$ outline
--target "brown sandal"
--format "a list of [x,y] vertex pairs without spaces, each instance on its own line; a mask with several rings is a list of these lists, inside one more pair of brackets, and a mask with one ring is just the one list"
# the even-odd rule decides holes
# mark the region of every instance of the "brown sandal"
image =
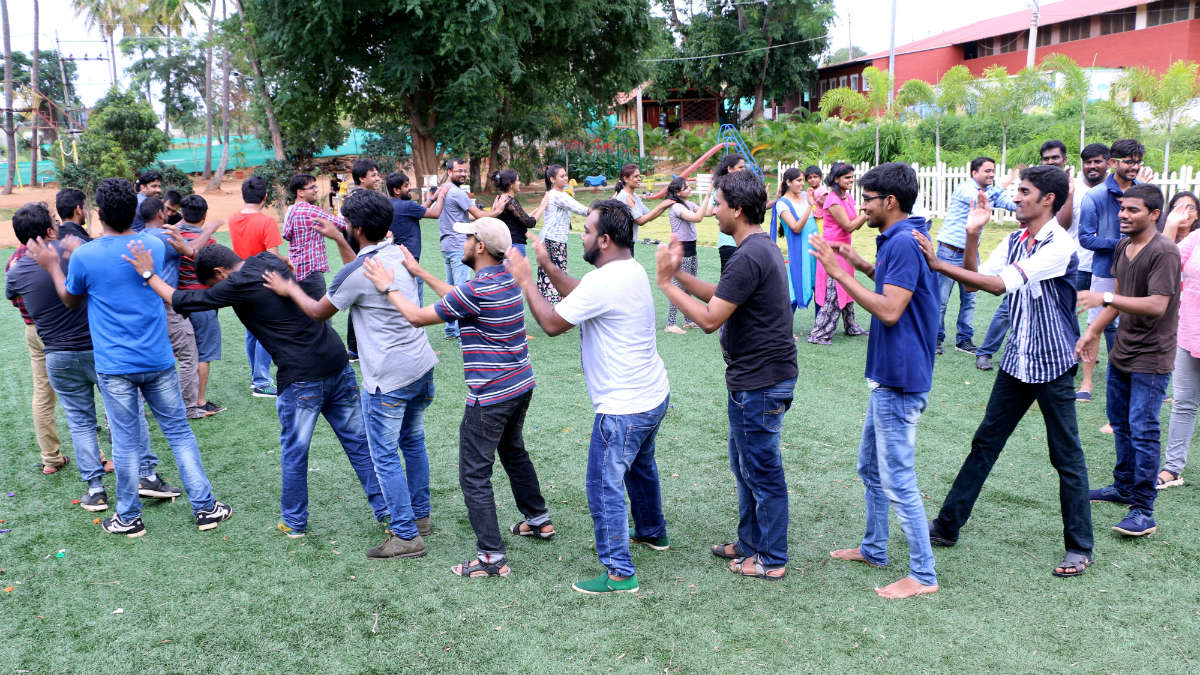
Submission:
[[64,455],[62,464],[55,466],[40,464],[34,468],[39,468],[43,475],[52,475],[64,468],[70,463],[70,458]]
[[[537,526],[530,525],[527,521],[521,521],[511,526],[510,531],[513,535],[534,537],[545,540],[554,537],[556,533],[550,520]],[[549,528],[548,532],[545,528]]]
[[[729,565],[729,570],[733,573],[738,575],[758,578],[770,581],[779,581],[783,579],[786,574],[786,566],[768,567],[762,564],[760,559],[757,555],[752,558],[748,557],[736,558],[731,561]],[[753,563],[753,567],[751,571],[747,571],[745,564],[749,561]],[[781,572],[778,574],[772,574],[775,572]]]
[[742,557],[737,549],[736,542],[727,542],[729,543],[714,545],[710,547],[710,552],[715,556],[726,559],[735,559]]

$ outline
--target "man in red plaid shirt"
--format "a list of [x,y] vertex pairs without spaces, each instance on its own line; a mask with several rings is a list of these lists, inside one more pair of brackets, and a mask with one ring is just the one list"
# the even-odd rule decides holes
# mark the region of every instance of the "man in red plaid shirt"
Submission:
[[317,180],[311,175],[302,173],[292,177],[289,183],[289,190],[296,202],[290,207],[285,218],[282,236],[289,242],[288,257],[294,267],[294,275],[307,295],[318,300],[325,296],[326,286],[324,275],[329,269],[325,238],[334,240],[342,253],[343,261],[352,260],[356,257],[342,233],[348,231],[347,221],[341,216],[328,214],[318,206]]

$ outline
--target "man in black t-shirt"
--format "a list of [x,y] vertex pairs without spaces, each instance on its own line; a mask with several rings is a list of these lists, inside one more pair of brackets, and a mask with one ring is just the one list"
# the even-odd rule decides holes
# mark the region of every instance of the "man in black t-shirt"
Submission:
[[[722,232],[733,237],[738,244],[715,286],[680,271],[682,244],[677,239],[657,249],[657,283],[669,300],[707,333],[722,328],[720,342],[727,369],[730,465],[739,491],[739,523],[737,540],[711,548],[713,555],[732,559],[729,568],[732,573],[772,580],[782,579],[786,571],[787,553],[788,495],[780,451],[780,439],[784,414],[791,405],[797,373],[797,355],[792,332],[787,276],[780,252],[761,226],[767,197],[763,183],[749,171],[722,176],[717,185],[714,214]],[[671,284],[674,277],[683,288]]]

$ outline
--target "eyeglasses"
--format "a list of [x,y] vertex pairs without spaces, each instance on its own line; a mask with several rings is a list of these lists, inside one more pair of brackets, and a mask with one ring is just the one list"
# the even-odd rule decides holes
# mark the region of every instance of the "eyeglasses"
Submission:
[[1140,166],[1144,163],[1142,159],[1134,159],[1118,158],[1118,162],[1127,166],[1133,167]]
[[889,195],[883,194],[885,195],[871,195],[869,196],[865,195],[861,198],[864,203],[876,199],[885,199]]
[[319,186],[315,183],[301,188],[302,191],[312,190],[316,190]]

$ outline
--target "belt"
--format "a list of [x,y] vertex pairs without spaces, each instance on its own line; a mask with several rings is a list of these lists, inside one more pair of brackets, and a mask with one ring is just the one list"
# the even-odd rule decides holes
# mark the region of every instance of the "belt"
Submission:
[[961,254],[965,252],[964,249],[942,242],[938,242],[939,246],[943,246],[956,253]]

